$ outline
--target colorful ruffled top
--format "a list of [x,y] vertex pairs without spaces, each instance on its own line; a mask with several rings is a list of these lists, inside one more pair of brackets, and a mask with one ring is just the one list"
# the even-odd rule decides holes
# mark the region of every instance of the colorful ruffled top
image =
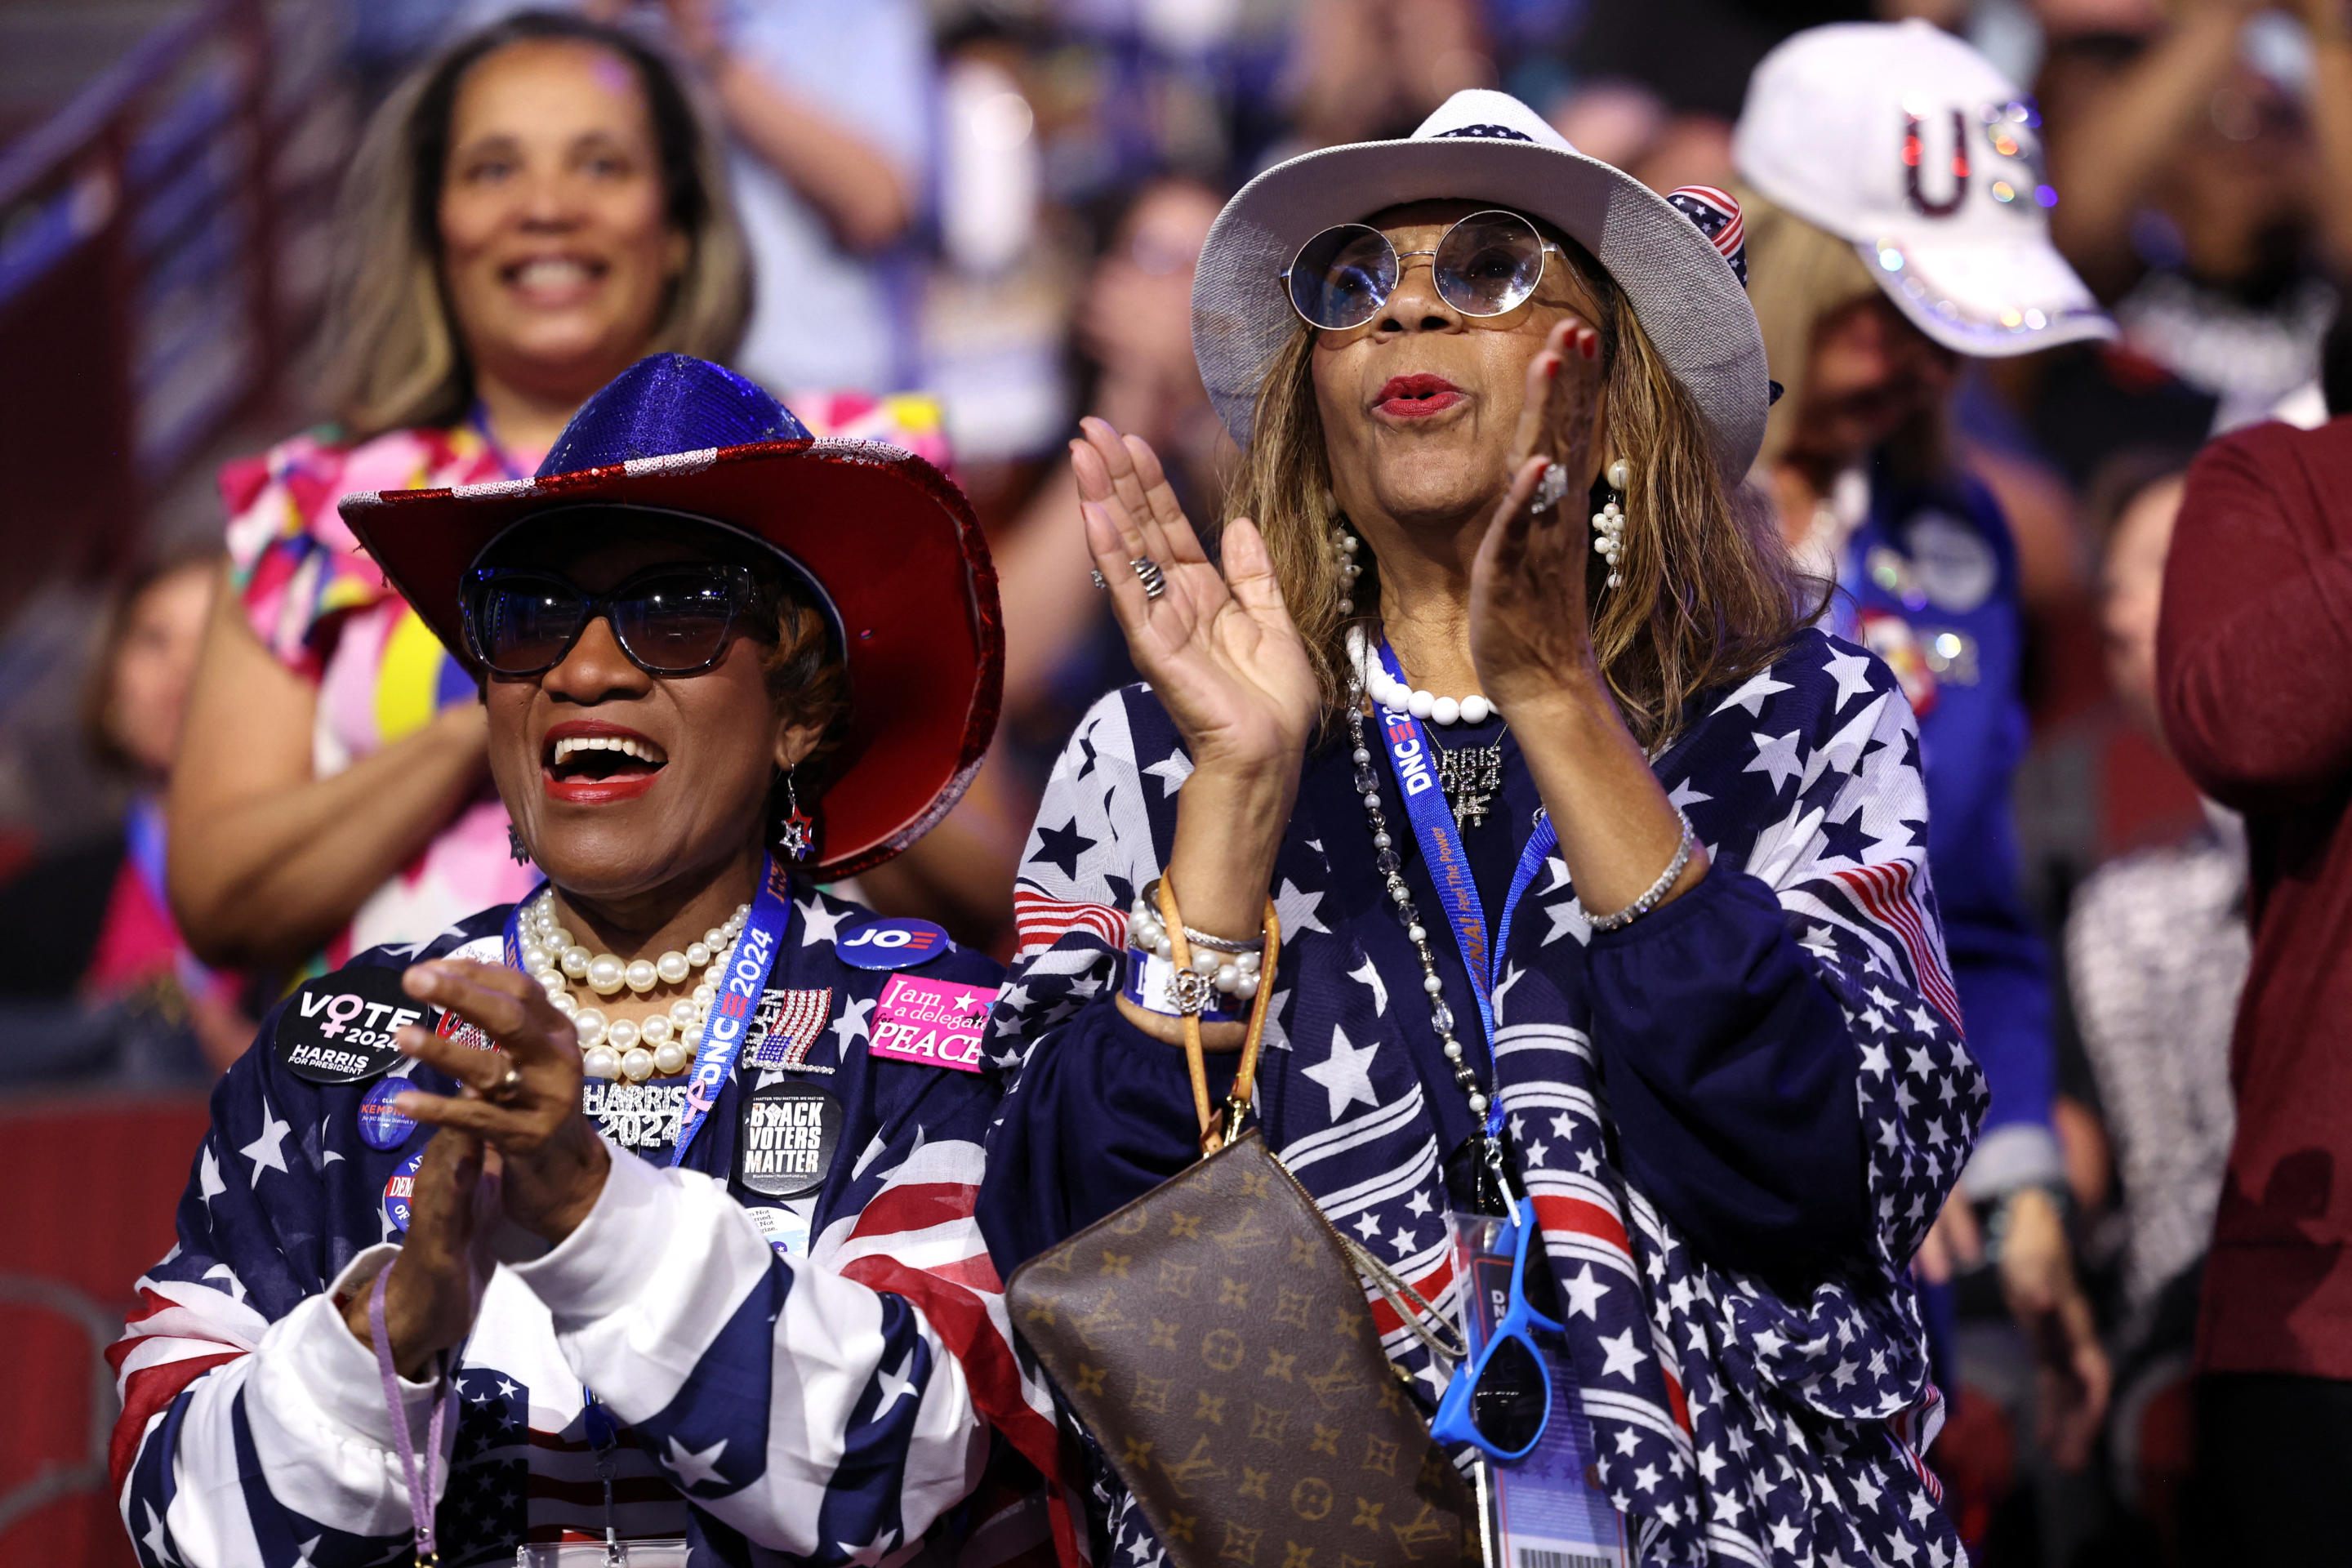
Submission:
[[[385,581],[341,519],[335,504],[349,492],[473,484],[527,474],[537,459],[500,453],[474,421],[449,427],[396,430],[355,445],[337,445],[323,433],[305,433],[223,468],[219,483],[228,514],[227,546],[248,621],[267,648],[320,690],[312,752],[317,776],[326,777],[422,728],[445,707],[475,700],[475,682]],[[505,810],[488,783],[417,857],[366,901],[318,959],[320,973],[376,944],[424,942],[476,910],[520,899],[535,884],[535,873],[510,858]],[[917,394],[882,397],[842,392],[793,399],[794,409],[815,436],[890,441],[945,468],[950,457],[936,400]]]

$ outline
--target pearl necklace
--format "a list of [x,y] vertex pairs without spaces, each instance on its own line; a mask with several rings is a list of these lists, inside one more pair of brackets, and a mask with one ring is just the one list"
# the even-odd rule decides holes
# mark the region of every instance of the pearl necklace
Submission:
[[[624,961],[610,953],[593,954],[554,919],[551,887],[523,910],[520,920],[522,967],[546,991],[551,1004],[574,1022],[587,1077],[643,1082],[657,1074],[673,1077],[687,1068],[751,907],[745,903],[720,927],[706,931],[702,940],[649,960]],[[641,996],[661,984],[682,985],[698,968],[702,978],[689,994],[642,1020],[609,1019],[600,1008],[583,1005],[572,993],[566,980],[583,980],[601,996],[613,996],[625,988]]]
[[1392,710],[1409,711],[1414,718],[1450,727],[1457,722],[1472,725],[1483,724],[1496,710],[1493,704],[1482,695],[1475,692],[1460,699],[1436,696],[1391,679],[1381,661],[1372,653],[1360,626],[1349,626],[1347,636],[1351,664],[1365,691],[1377,704]]

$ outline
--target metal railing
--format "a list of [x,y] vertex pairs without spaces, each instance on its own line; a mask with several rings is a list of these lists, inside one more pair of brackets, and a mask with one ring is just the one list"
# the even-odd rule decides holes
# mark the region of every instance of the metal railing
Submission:
[[134,555],[149,506],[232,422],[278,395],[291,353],[308,334],[320,308],[333,184],[352,141],[352,112],[341,69],[341,11],[327,0],[207,0],[155,30],[56,114],[0,154],[0,473],[9,476],[0,501],[0,619],[53,575],[101,576]]

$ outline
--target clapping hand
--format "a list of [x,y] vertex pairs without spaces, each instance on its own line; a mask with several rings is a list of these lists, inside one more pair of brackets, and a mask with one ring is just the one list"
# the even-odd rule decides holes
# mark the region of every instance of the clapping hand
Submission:
[[581,1110],[583,1063],[572,1025],[530,978],[503,965],[441,959],[410,967],[402,980],[407,994],[474,1023],[500,1048],[488,1052],[413,1025],[399,1031],[396,1041],[402,1052],[450,1076],[466,1088],[456,1097],[415,1091],[398,1097],[396,1109],[416,1120],[481,1141],[499,1155],[504,1210],[512,1221],[551,1241],[560,1241],[578,1226],[601,1193],[611,1156]]
[[[406,1237],[384,1279],[386,1335],[396,1370],[413,1381],[436,1354],[461,1342],[469,1331],[492,1266],[482,1245],[488,1222],[495,1215],[499,1182],[486,1172],[483,1145],[470,1135],[449,1131],[432,1138],[412,1184]],[[363,1343],[373,1342],[369,1313],[372,1281],[341,1304],[344,1321]]]
[[[1525,400],[1508,458],[1512,481],[1491,521],[1471,571],[1469,641],[1482,691],[1504,711],[1526,710],[1571,680],[1601,680],[1590,637],[1586,589],[1591,547],[1586,496],[1596,466],[1603,374],[1598,331],[1571,315],[1556,324],[1528,367]],[[1567,479],[1556,505],[1538,512],[1531,509],[1539,487],[1555,467]]]
[[[1209,561],[1149,444],[1091,417],[1071,447],[1089,552],[1108,590],[1132,658],[1181,732],[1197,770],[1297,768],[1320,703],[1316,678],[1302,639],[1284,603],[1265,541],[1250,520],[1235,519],[1222,532],[1223,570]],[[1166,589],[1151,599],[1132,562],[1156,562]]]

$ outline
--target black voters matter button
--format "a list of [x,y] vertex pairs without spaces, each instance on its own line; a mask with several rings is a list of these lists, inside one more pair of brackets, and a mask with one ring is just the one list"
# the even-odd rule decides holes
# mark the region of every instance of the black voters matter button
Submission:
[[364,968],[340,972],[306,982],[289,1001],[277,1025],[276,1047],[281,1063],[299,1078],[322,1084],[359,1082],[380,1074],[402,1058],[394,1043],[394,1032],[404,1025],[428,1024],[432,1011],[406,995],[400,986],[401,971],[390,968]]
[[766,1196],[790,1199],[816,1192],[827,1175],[845,1119],[842,1105],[830,1092],[808,1080],[797,1079],[769,1084],[742,1099],[736,1159],[736,1179],[743,1187]]

